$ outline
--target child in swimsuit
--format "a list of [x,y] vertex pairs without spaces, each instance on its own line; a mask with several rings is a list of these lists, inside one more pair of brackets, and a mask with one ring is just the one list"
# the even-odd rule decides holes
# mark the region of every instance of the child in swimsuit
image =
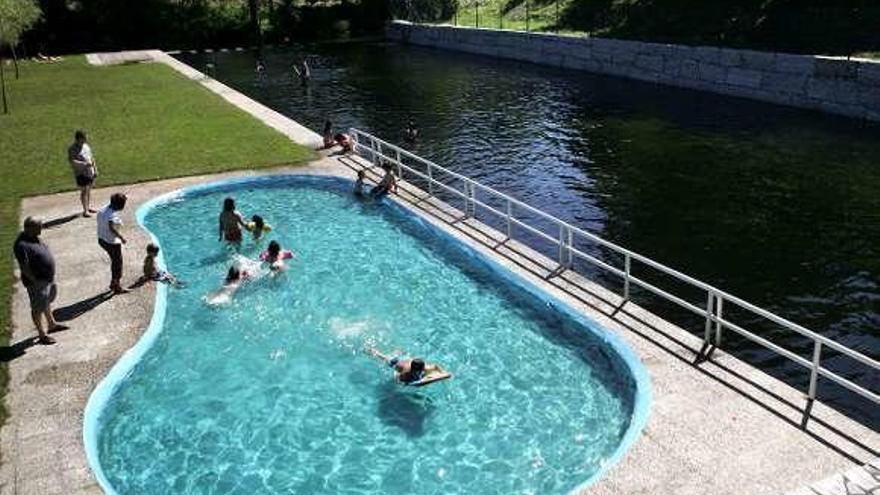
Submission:
[[365,184],[364,186],[365,174],[364,170],[357,170],[357,179],[355,183],[354,190],[354,195],[358,197],[365,197],[366,195],[364,190]]
[[258,241],[261,240],[263,233],[270,232],[272,229],[272,227],[264,222],[264,219],[259,215],[253,215],[252,222],[248,223],[247,227],[252,233],[254,241]]
[[178,288],[183,285],[175,276],[168,272],[163,270],[159,270],[156,265],[156,259],[160,250],[159,246],[153,243],[149,243],[146,248],[146,256],[144,260],[142,281],[147,281],[166,282]]
[[282,271],[285,268],[284,259],[289,259],[294,256],[293,252],[288,250],[282,250],[280,244],[274,240],[269,243],[266,251],[261,253],[260,260],[270,264],[270,269],[274,272]]
[[397,186],[396,179],[390,165],[386,164],[381,165],[385,172],[383,179],[370,192],[371,197],[374,199],[378,199],[388,194],[388,193],[397,191]]

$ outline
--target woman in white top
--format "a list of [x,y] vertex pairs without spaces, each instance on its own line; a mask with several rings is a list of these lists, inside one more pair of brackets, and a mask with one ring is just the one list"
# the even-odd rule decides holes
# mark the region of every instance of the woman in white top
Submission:
[[109,255],[111,262],[111,277],[110,290],[115,294],[126,293],[130,291],[121,287],[121,280],[123,269],[122,245],[127,242],[118,229],[123,225],[119,213],[124,209],[127,199],[126,194],[116,193],[111,196],[110,203],[99,211],[97,217],[97,227],[98,243]]

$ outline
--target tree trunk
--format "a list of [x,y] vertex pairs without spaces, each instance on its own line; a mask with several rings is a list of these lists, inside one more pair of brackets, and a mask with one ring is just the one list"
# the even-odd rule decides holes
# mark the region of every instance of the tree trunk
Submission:
[[257,48],[259,56],[262,56],[263,43],[259,20],[259,0],[248,0],[248,4],[250,15],[250,21],[252,33],[255,39],[255,44]]
[[18,59],[14,44],[10,47],[11,49],[12,57],[15,70],[15,79],[18,80],[20,76],[18,60]]
[[4,64],[2,54],[0,54],[0,93],[2,93],[3,113],[8,115],[8,109],[6,91],[5,78],[3,66]]

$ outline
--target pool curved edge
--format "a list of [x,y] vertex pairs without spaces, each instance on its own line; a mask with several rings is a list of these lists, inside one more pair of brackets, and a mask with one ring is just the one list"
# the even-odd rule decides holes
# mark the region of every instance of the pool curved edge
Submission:
[[[500,276],[581,325],[614,351],[628,370],[634,385],[633,407],[628,426],[615,451],[605,460],[597,471],[568,492],[572,495],[576,494],[595,483],[620,461],[639,437],[648,421],[652,396],[649,376],[639,357],[622,338],[518,274],[503,266],[494,259],[455,237],[444,229],[425,220],[417,213],[393,201],[384,201],[385,205],[394,209],[452,243]],[[99,421],[115,391],[153,345],[164,326],[167,307],[168,285],[156,283],[156,297],[150,323],[142,336],[113,366],[92,392],[84,409],[83,438],[87,460],[100,487],[109,495],[119,495],[109,482],[100,464],[98,448]],[[169,192],[150,199],[136,210],[136,222],[147,232],[153,242],[161,247],[159,240],[145,225],[146,216],[156,207],[195,194],[221,191],[248,185],[254,186],[287,183],[352,185],[352,180],[336,176],[316,176],[300,174],[276,174],[276,175],[234,178],[197,185]],[[163,250],[159,251],[158,268],[165,269]]]

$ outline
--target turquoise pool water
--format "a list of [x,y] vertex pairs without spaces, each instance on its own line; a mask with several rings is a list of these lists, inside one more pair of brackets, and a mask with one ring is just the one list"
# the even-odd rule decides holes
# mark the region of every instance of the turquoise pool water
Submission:
[[[181,194],[155,203],[144,216],[144,224],[161,243],[166,266],[188,285],[163,291],[161,328],[152,328],[149,346],[137,360],[118,365],[88,404],[86,446],[103,484],[120,494],[244,494],[567,493],[609,467],[644,426],[649,395],[644,370],[619,340],[557,303],[397,206],[361,204],[348,195],[349,182],[337,179],[286,177],[245,181]],[[231,256],[216,240],[217,217],[223,198],[234,195],[242,212],[262,214],[276,229],[268,236],[299,254],[281,277],[260,279],[244,286],[227,307],[208,307],[201,297],[220,286]],[[417,390],[395,384],[390,370],[361,351],[366,343],[388,351],[397,349],[441,363],[456,375],[454,379]],[[247,241],[242,253],[255,258],[260,248]]]

